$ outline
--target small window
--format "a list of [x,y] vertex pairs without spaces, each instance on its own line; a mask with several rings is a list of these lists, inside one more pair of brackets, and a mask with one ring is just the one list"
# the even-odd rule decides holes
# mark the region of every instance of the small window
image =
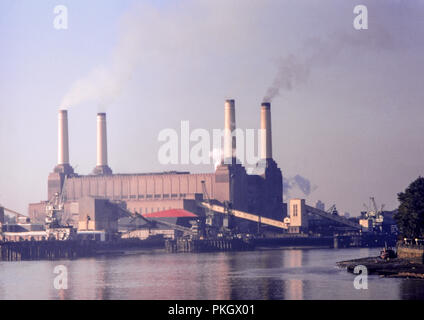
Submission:
[[299,205],[295,204],[293,206],[293,216],[295,216],[295,218],[298,214],[298,206]]

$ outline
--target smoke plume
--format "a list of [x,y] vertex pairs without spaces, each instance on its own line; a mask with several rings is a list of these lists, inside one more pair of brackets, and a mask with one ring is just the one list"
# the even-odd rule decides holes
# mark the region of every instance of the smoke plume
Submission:
[[210,151],[209,156],[212,161],[214,165],[214,169],[216,170],[218,166],[219,166],[223,159],[223,153],[221,149],[219,148],[214,148],[212,149],[214,150]]
[[308,179],[298,174],[293,177],[283,177],[283,192],[285,197],[290,197],[290,195],[294,192],[298,192],[300,191],[302,195],[307,196],[309,196],[311,193],[317,189],[317,186],[312,184]]
[[142,55],[140,55],[141,41],[138,31],[142,26],[136,14],[140,10],[135,10],[124,15],[121,22],[117,44],[114,48],[110,57],[106,63],[96,66],[84,76],[74,82],[68,91],[64,96],[60,104],[61,108],[68,108],[71,106],[75,106],[88,101],[93,101],[102,108],[108,105],[121,94],[125,87],[132,77],[142,60]]
[[310,38],[306,40],[301,48],[302,54],[295,55],[291,54],[281,58],[278,61],[276,74],[271,84],[268,88],[263,99],[264,102],[272,102],[273,99],[284,92],[288,92],[299,86],[307,81],[312,71],[316,68],[321,68],[330,65],[336,60],[340,53],[346,50],[392,50],[400,46],[395,43],[397,39],[387,30],[383,26],[384,24],[381,17],[374,17],[372,28],[364,31],[358,31],[354,30],[349,32],[345,31],[335,32],[326,38]]
[[293,54],[288,56],[280,59],[276,77],[274,79],[271,85],[268,89],[263,100],[265,102],[272,102],[274,97],[280,94],[280,91],[290,91],[293,87],[298,85],[306,81],[309,75],[309,70],[308,66],[304,63],[300,62]]
[[[267,31],[258,27],[249,16],[271,15],[271,10],[262,5],[262,1],[255,1],[246,5],[244,1],[217,2],[203,1],[184,1],[185,10],[168,10],[158,9],[146,4],[138,4],[122,17],[117,43],[111,55],[108,59],[91,70],[84,76],[74,82],[61,100],[61,107],[74,106],[87,101],[92,101],[103,106],[110,104],[125,89],[135,72],[139,72],[141,63],[149,66],[151,61],[174,66],[178,63],[184,63],[189,70],[197,59],[201,59],[196,63],[203,66],[208,56],[219,56],[220,52],[217,48],[226,48],[225,53],[240,54],[240,48],[246,48],[241,52],[251,52],[253,44],[243,34],[258,33],[265,35]],[[332,63],[342,50],[348,49],[361,50],[365,48],[393,49],[393,34],[383,27],[386,13],[378,7],[379,16],[370,13],[377,12],[377,8],[369,5],[369,9],[372,22],[368,30],[362,31],[351,30],[338,31],[324,38],[311,38],[304,41],[302,46],[298,47],[300,53],[285,54],[278,60],[275,75],[263,98],[264,102],[271,102],[277,96],[294,89],[306,82],[315,69]],[[267,1],[268,6],[279,8],[277,3]],[[283,50],[287,47],[276,45],[278,49]]]

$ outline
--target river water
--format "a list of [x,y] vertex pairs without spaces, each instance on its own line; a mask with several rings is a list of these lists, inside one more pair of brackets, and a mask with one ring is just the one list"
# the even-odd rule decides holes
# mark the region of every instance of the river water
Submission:
[[[354,286],[354,275],[336,267],[335,263],[342,260],[377,255],[378,249],[356,249],[296,249],[260,250],[249,252],[228,252],[195,254],[189,253],[171,254],[160,251],[145,251],[133,252],[123,255],[109,256],[63,261],[0,262],[0,299],[176,299],[180,300],[203,299],[383,299],[424,299],[424,280],[414,280],[387,278],[368,276],[368,289],[357,290]],[[59,265],[65,265],[67,275],[67,289],[55,289],[54,284],[55,277],[54,268]]]

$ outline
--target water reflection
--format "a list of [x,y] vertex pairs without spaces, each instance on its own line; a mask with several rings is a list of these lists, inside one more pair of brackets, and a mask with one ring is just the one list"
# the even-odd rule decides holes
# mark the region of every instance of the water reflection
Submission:
[[[231,253],[185,254],[169,254],[162,252],[143,252],[120,256],[100,257],[70,261],[57,261],[0,262],[0,299],[186,299],[265,299],[424,299],[424,282],[419,280],[369,278],[369,290],[356,290],[352,284],[355,276],[335,267],[336,261],[372,255],[378,253],[368,249],[345,249],[329,250],[275,250]],[[60,264],[66,265],[68,272],[68,290],[56,290],[53,285],[54,278],[58,275],[53,273],[54,267]]]
[[424,299],[424,280],[420,279],[406,279],[400,282],[400,299],[412,299],[416,300],[417,299],[421,300]]
[[[287,290],[286,288],[287,299],[296,300],[303,300],[303,280],[297,279],[287,280]],[[307,263],[303,260],[303,256],[304,251],[300,250],[289,250],[288,253],[287,266],[290,268],[298,268]]]

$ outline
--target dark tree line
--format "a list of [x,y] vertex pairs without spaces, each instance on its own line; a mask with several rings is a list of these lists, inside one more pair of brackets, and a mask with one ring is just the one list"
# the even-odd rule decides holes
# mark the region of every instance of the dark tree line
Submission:
[[398,213],[394,216],[401,234],[405,237],[410,238],[422,238],[424,235],[424,178],[420,177],[412,182],[404,192],[398,193],[398,199],[400,203]]

